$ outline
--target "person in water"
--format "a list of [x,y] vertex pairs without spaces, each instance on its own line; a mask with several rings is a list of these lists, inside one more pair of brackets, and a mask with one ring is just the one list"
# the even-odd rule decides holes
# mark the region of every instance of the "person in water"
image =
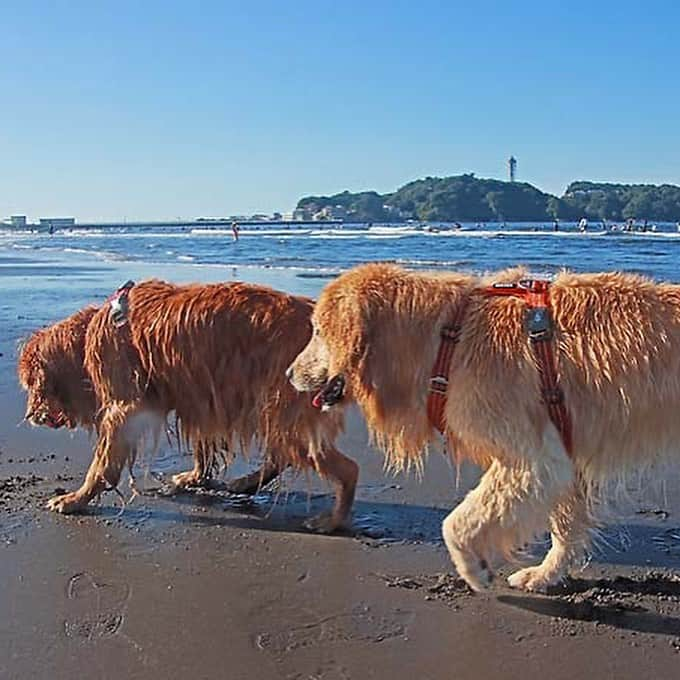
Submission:
[[580,232],[585,233],[587,230],[588,222],[587,220],[584,216],[579,222],[579,230]]
[[233,240],[238,242],[239,238],[239,228],[238,223],[234,221],[231,226],[232,230]]
[[553,222],[553,230],[554,232],[558,232],[559,230],[559,220],[556,218]]

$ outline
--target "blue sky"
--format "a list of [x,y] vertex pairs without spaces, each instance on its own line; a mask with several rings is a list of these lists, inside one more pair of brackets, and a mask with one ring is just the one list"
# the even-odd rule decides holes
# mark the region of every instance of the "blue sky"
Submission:
[[560,194],[571,179],[680,183],[680,39],[680,5],[677,1],[505,2],[338,2],[291,0],[284,2],[37,2],[8,0],[0,6],[1,45],[0,50],[0,217],[17,212],[33,216],[74,215],[81,219],[162,218],[207,216],[291,209],[301,195],[365,189],[389,191],[417,177],[474,172],[480,176],[505,178],[508,155],[519,159],[519,178]]

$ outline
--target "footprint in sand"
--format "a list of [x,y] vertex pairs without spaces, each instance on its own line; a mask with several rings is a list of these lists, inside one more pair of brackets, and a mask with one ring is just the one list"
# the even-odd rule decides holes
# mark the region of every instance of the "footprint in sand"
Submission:
[[126,584],[107,584],[99,581],[87,573],[79,573],[74,575],[69,579],[66,590],[67,599],[71,602],[72,615],[64,623],[64,630],[67,637],[74,638],[83,641],[92,642],[116,636],[122,627],[128,602],[131,594],[130,587]]
[[356,607],[352,611],[330,616],[314,622],[295,627],[285,631],[260,633],[255,640],[259,649],[275,654],[287,653],[298,649],[336,643],[366,641],[376,643],[405,635],[414,617],[412,612],[397,610],[384,614],[373,613],[369,607]]

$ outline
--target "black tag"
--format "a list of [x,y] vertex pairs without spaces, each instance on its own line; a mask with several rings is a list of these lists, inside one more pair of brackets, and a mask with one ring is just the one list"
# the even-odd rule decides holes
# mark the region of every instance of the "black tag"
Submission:
[[548,340],[552,338],[553,326],[551,314],[549,309],[545,307],[535,307],[527,310],[526,317],[526,324],[527,330],[531,339],[538,341]]

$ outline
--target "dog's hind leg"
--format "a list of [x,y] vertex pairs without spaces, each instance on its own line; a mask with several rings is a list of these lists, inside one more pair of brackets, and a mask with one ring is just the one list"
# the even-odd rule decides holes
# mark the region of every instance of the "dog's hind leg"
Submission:
[[593,523],[584,493],[581,489],[575,489],[557,503],[550,515],[551,537],[552,545],[541,564],[536,566],[524,568],[514,573],[507,580],[511,587],[534,592],[545,592],[550,586],[558,584],[566,574],[568,569],[581,558],[590,545]]
[[93,458],[83,483],[78,490],[51,498],[47,504],[48,509],[67,514],[81,511],[96,496],[109,488],[115,488],[118,484],[123,469],[132,463],[139,440],[150,428],[157,429],[163,421],[162,415],[141,409],[137,405],[115,403],[105,409],[99,428],[99,436]]
[[198,443],[194,451],[194,469],[173,475],[172,480],[172,486],[169,492],[170,493],[191,487],[201,487],[206,486],[211,477],[214,461],[214,453],[210,449],[208,444]]
[[321,454],[312,458],[311,462],[314,468],[321,477],[330,480],[335,488],[335,503],[333,509],[330,513],[323,513],[307,521],[305,525],[308,529],[321,533],[331,533],[345,525],[350,513],[354,499],[359,471],[358,465],[331,445],[326,444]]
[[537,532],[547,526],[549,514],[558,501],[573,485],[573,467],[556,430],[550,425],[546,429],[541,446],[511,461],[495,459],[482,478],[478,486],[469,493],[461,504],[445,518],[442,528],[445,542],[460,576],[475,590],[482,590],[490,584],[492,577],[489,561],[499,553],[508,556],[535,536]]
[[227,481],[226,488],[230,493],[248,495],[253,495],[280,475],[282,471],[279,466],[269,461],[265,461],[261,467],[249,474]]

